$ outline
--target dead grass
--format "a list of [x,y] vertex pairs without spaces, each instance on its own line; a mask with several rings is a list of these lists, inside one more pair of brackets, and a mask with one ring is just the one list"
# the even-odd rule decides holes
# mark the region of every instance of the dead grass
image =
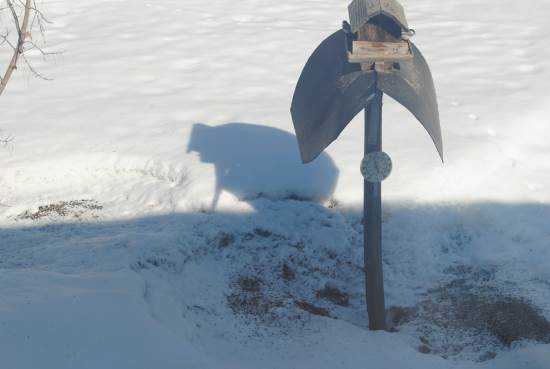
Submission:
[[68,217],[79,218],[88,212],[96,210],[102,210],[104,207],[93,200],[75,200],[71,201],[62,201],[57,203],[40,206],[35,212],[28,210],[18,215],[15,219],[22,220],[38,220],[44,218],[53,216],[62,217]]
[[295,305],[299,308],[311,314],[319,316],[330,317],[330,314],[328,310],[314,305],[308,302],[304,301],[295,301]]
[[[458,271],[456,280],[428,292],[424,301],[419,304],[414,323],[419,325],[423,342],[431,351],[444,357],[451,357],[467,350],[474,352],[483,347],[487,348],[478,352],[476,361],[485,361],[494,358],[494,350],[506,349],[519,342],[530,341],[548,344],[550,340],[550,322],[544,317],[539,309],[528,300],[515,296],[508,295],[491,286],[492,271],[468,268]],[[440,337],[450,337],[447,343]]]
[[316,294],[317,298],[324,299],[342,307],[346,307],[350,305],[349,300],[349,296],[336,287],[330,286],[326,286],[322,289],[318,290]]

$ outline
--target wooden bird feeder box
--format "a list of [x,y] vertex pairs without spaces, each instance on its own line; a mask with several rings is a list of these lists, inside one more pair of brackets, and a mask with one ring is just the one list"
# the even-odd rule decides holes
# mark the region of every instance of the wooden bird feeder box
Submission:
[[409,29],[402,6],[394,0],[355,0],[349,6],[350,22],[351,30],[357,39],[352,42],[352,50],[348,52],[348,62],[361,64],[363,70],[390,71],[402,61],[409,61],[413,59],[413,53],[411,44],[408,40],[414,31]]
[[393,42],[383,42],[361,41],[353,41],[353,52],[348,54],[348,59],[350,63],[365,63],[388,62],[394,63],[400,61],[413,60],[413,55],[409,41]]

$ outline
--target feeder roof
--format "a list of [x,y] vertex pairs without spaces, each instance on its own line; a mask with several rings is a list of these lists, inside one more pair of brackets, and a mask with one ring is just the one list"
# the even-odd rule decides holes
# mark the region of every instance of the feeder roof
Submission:
[[395,0],[354,0],[348,7],[350,18],[350,22],[352,30],[355,33],[372,18],[382,14],[389,17],[395,21],[403,30],[408,31],[409,29],[403,8],[399,2]]

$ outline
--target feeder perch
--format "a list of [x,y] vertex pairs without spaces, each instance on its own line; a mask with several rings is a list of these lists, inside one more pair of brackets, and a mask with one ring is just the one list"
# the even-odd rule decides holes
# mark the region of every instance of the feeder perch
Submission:
[[409,42],[408,41],[392,42],[353,41],[353,51],[348,53],[348,61],[351,63],[360,63],[393,62],[408,61],[413,60],[413,52]]

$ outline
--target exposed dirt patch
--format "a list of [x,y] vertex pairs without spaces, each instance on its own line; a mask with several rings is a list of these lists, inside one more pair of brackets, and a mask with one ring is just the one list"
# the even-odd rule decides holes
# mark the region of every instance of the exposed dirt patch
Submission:
[[[275,286],[268,282],[257,276],[244,275],[238,277],[231,284],[232,293],[227,296],[227,304],[235,314],[252,317],[265,324],[270,325],[279,325],[280,319],[299,320],[304,317],[304,312],[309,314],[327,317],[331,317],[330,311],[314,302],[309,302],[304,299],[294,298],[291,292],[278,290]],[[283,265],[282,275],[283,279],[296,278],[296,276],[290,267]],[[337,302],[345,301],[344,294],[330,290],[332,298],[338,296]],[[286,312],[281,316],[277,309],[283,307]],[[318,302],[324,301],[320,298]]]
[[316,294],[317,298],[321,298],[343,307],[346,307],[350,305],[349,300],[349,296],[336,287],[326,285],[323,289],[318,290]]
[[[231,247],[224,248],[225,258],[242,264],[241,270],[233,276],[229,286],[230,291],[226,298],[228,306],[237,315],[243,316],[247,322],[256,321],[267,326],[280,328],[284,333],[297,328],[296,319],[305,322],[313,315],[352,320],[356,313],[351,300],[360,304],[365,300],[358,298],[357,287],[362,291],[364,284],[361,272],[363,263],[355,264],[351,244],[342,249],[340,245],[326,244],[307,237],[301,238],[279,234],[267,227],[258,226],[245,233],[235,233]],[[320,221],[320,226],[329,226],[331,215]],[[219,240],[223,239],[219,234],[212,246],[219,250]],[[366,308],[362,305],[357,315],[363,315]],[[334,286],[347,286],[346,291]]]
[[261,237],[266,238],[271,236],[272,234],[272,232],[268,230],[260,228],[256,228],[255,230],[254,228],[254,234]]
[[515,343],[523,341],[533,341],[543,343],[550,343],[550,322],[542,315],[541,311],[528,300],[508,295],[491,286],[493,275],[492,270],[482,270],[471,268],[464,268],[449,271],[457,275],[456,279],[427,293],[427,298],[420,303],[414,324],[418,325],[424,344],[431,352],[446,357],[469,353],[473,361],[486,361],[495,357],[495,351],[508,348]]
[[417,313],[417,308],[412,307],[391,306],[386,312],[386,326],[389,331],[393,332],[398,331],[398,328],[402,325],[408,323],[414,319]]
[[281,301],[271,299],[266,293],[264,289],[264,283],[261,278],[254,276],[240,276],[234,284],[233,282],[233,293],[227,296],[227,303],[234,313],[239,314],[251,315],[262,321],[267,321],[272,309],[281,305]]
[[54,216],[61,217],[68,217],[79,218],[88,213],[95,211],[102,210],[104,207],[94,200],[75,200],[71,201],[64,201],[53,204],[39,206],[37,211],[30,211],[28,210],[23,213],[18,215],[15,219],[24,220],[38,220],[42,218]]
[[[233,276],[227,300],[228,305],[236,315],[241,315],[246,322],[257,322],[265,326],[281,328],[286,332],[297,326],[295,318],[305,325],[312,315],[341,319],[364,329],[368,325],[364,295],[364,273],[362,260],[354,248],[362,246],[362,230],[360,222],[354,220],[353,225],[359,231],[350,233],[350,241],[346,248],[323,244],[322,240],[279,235],[266,227],[253,227],[251,231],[244,233],[234,233],[230,236],[219,234],[212,246],[213,251],[224,247],[224,258],[240,265],[238,273]],[[484,361],[493,359],[497,353],[528,341],[550,343],[550,324],[541,312],[529,301],[520,298],[510,288],[505,293],[506,284],[496,277],[498,269],[489,267],[457,266],[447,269],[442,276],[447,281],[436,288],[427,291],[414,306],[391,306],[387,312],[387,326],[390,331],[398,331],[419,339],[413,348],[423,353],[437,355],[448,359]],[[457,231],[453,231],[453,244],[462,245],[469,242],[469,236],[459,227]],[[328,216],[317,224],[322,227]]]
[[494,296],[480,295],[469,295],[459,307],[459,313],[458,317],[466,324],[472,326],[479,322],[482,328],[486,329],[504,345],[508,347],[515,342],[525,340],[529,340],[544,343],[550,343],[550,323],[541,313],[539,309],[532,305],[529,301],[513,297],[498,295]]
[[221,248],[225,248],[229,246],[235,242],[235,235],[231,233],[223,232],[221,232],[218,236],[218,246]]
[[420,353],[427,354],[431,353],[431,349],[428,346],[424,345],[420,345],[418,348],[418,350]]
[[330,209],[334,209],[340,207],[341,205],[338,200],[334,199],[336,198],[333,198],[329,199],[327,206]]
[[287,282],[290,282],[296,279],[296,274],[294,270],[286,263],[284,263],[282,267],[281,273],[281,277]]
[[[227,236],[220,234],[214,248],[225,247],[230,259],[240,262],[243,254],[250,256],[247,263],[243,264],[239,275],[234,276],[227,299],[227,304],[235,314],[243,316],[247,322],[258,321],[261,325],[281,327],[286,332],[296,326],[296,318],[304,325],[312,315],[344,320],[365,328],[364,273],[360,259],[354,260],[349,257],[352,253],[329,247],[320,247],[307,239],[291,239],[280,236],[264,228],[257,227],[251,232]],[[424,293],[424,297],[414,306],[392,306],[387,310],[386,321],[388,330],[394,332],[399,331],[420,338],[415,348],[421,353],[437,355],[450,359],[470,360],[479,362],[493,359],[497,353],[524,341],[550,343],[550,323],[531,302],[501,291],[502,281],[495,280],[497,268],[460,266],[447,269],[445,276],[449,281]],[[347,286],[345,291],[338,286]]]
[[311,314],[320,316],[329,317],[330,317],[329,311],[328,310],[314,305],[305,301],[295,301],[295,305],[299,308]]
[[249,277],[243,276],[238,279],[238,284],[242,291],[253,293],[259,293],[261,289],[263,282],[259,277]]
[[136,262],[131,265],[132,270],[138,271],[156,269],[174,273],[179,273],[183,269],[183,265],[175,261],[169,257],[148,257],[150,258],[145,258]]

